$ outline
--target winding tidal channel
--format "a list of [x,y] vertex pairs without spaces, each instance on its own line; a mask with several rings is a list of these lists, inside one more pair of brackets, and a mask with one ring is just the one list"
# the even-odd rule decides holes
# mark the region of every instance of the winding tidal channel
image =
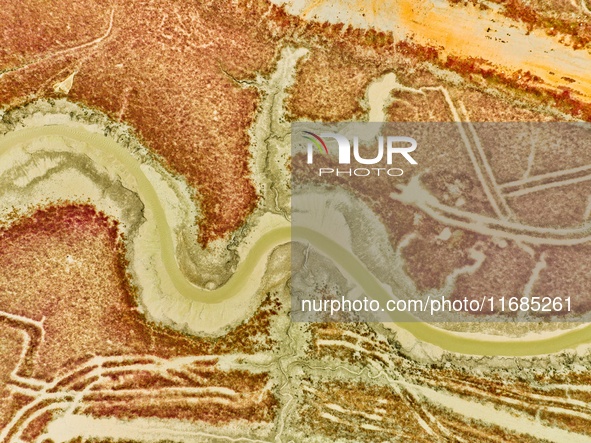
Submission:
[[[151,291],[150,281],[139,282],[140,289],[153,295],[139,294],[150,319],[186,325],[193,334],[221,334],[228,326],[244,319],[250,312],[244,307],[256,305],[256,294],[268,264],[268,259],[275,249],[294,240],[308,242],[328,256],[346,271],[368,293],[379,299],[391,297],[379,280],[353,255],[341,246],[320,233],[305,228],[291,229],[287,220],[278,217],[267,229],[259,229],[249,241],[248,253],[243,253],[235,272],[225,284],[210,290],[195,285],[183,273],[175,252],[175,236],[160,196],[138,160],[131,152],[112,138],[77,126],[55,124],[14,130],[0,139],[0,161],[4,169],[8,167],[7,162],[15,161],[11,153],[35,142],[49,153],[54,145],[46,141],[61,139],[59,151],[63,152],[68,146],[75,146],[78,154],[87,156],[118,177],[128,189],[137,194],[144,206],[145,224],[150,226],[142,231],[142,242],[151,244],[146,250],[154,251],[151,258],[143,256],[141,247],[134,246],[130,264],[136,278],[149,274],[157,275],[160,286],[159,291]],[[479,355],[505,355],[510,356],[546,354],[591,343],[591,325],[579,325],[571,330],[539,339],[478,338],[447,331],[429,323],[405,321],[396,324],[420,340],[452,352]],[[168,304],[175,304],[174,314]]]

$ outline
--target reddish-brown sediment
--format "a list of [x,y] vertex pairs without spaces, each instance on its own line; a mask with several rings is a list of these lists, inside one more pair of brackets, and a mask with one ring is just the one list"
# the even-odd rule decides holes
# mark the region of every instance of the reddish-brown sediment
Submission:
[[520,297],[524,295],[524,289],[530,279],[537,261],[518,245],[512,242],[508,242],[502,247],[489,242],[481,244],[478,249],[484,255],[484,259],[478,268],[472,272],[458,276],[453,293],[451,297],[461,299],[466,298],[479,300],[483,297],[493,297],[497,299],[503,297],[507,300],[512,297]]
[[[446,405],[433,401],[425,391],[418,395],[418,391],[408,386],[419,386],[479,404],[485,403],[493,405],[498,410],[538,420],[541,409],[545,412],[540,424],[589,434],[588,420],[576,416],[577,411],[584,413],[586,406],[569,403],[571,399],[587,401],[590,393],[576,388],[589,384],[589,373],[585,371],[549,371],[534,362],[525,363],[532,366],[529,370],[497,369],[483,365],[482,369],[486,374],[477,375],[449,361],[444,361],[427,366],[418,365],[399,351],[396,342],[377,335],[366,324],[342,323],[310,325],[313,356],[322,361],[330,361],[332,366],[337,367],[339,360],[360,368],[381,368],[392,377],[393,382],[378,387],[356,379],[344,382],[323,380],[313,373],[303,377],[301,413],[309,420],[295,425],[307,433],[313,429],[323,434],[345,438],[352,436],[361,441],[374,441],[394,429],[398,436],[411,429],[413,441],[432,441],[432,436],[425,435],[425,428],[416,426],[421,419],[437,433],[442,431],[438,424],[443,425],[450,431],[471,441],[489,441],[534,442],[540,439],[529,436],[526,429],[521,433],[492,424],[474,420],[454,411]],[[344,394],[345,386],[354,396]],[[344,403],[343,398],[351,400]]]
[[[221,371],[210,365],[193,365],[191,373],[171,372],[174,376],[185,376],[180,382],[168,380],[153,374],[132,374],[133,378],[124,373],[113,376],[102,383],[93,386],[92,391],[84,395],[84,413],[99,417],[116,417],[122,419],[145,417],[166,418],[189,421],[203,421],[216,424],[243,419],[255,422],[267,422],[272,421],[277,402],[276,398],[265,386],[269,379],[268,374],[252,374],[246,371]],[[195,388],[211,387],[224,388],[229,392],[219,392],[210,391],[194,392]],[[118,382],[123,378],[123,383]]]
[[[218,340],[196,338],[147,322],[137,310],[136,296],[126,273],[126,263],[116,224],[90,206],[71,205],[44,209],[18,222],[0,234],[3,247],[0,253],[0,310],[38,320],[44,318],[45,333],[54,338],[43,342],[35,374],[44,377],[50,376],[69,361],[76,361],[90,355],[111,355],[136,352],[152,354],[167,358],[186,355],[211,353],[215,354],[232,352],[238,349],[242,352],[254,352],[272,349],[274,343],[269,333],[270,322],[279,309],[278,300],[269,293],[259,310],[253,317]],[[64,327],[70,333],[64,334]]]
[[0,429],[4,427],[10,420],[14,414],[22,404],[19,400],[10,397],[11,392],[6,385],[11,378],[11,374],[18,366],[21,354],[22,347],[25,339],[22,334],[16,329],[4,327],[3,322],[0,322],[0,355],[2,355],[0,362],[0,406]]
[[[487,87],[492,87],[504,93],[506,98],[494,98],[490,96],[492,102],[510,100],[514,102],[510,107],[529,107],[533,109],[541,104],[556,109],[580,119],[587,121],[591,120],[591,102],[583,98],[567,85],[573,82],[563,80],[561,85],[557,86],[548,85],[538,77],[530,72],[521,70],[511,71],[494,64],[494,60],[490,61],[480,57],[460,56],[448,52],[444,48],[421,44],[405,40],[396,43],[397,50],[411,61],[432,63],[451,72],[461,75],[468,82],[467,87],[483,89]],[[473,111],[482,116],[481,121],[488,121],[488,108],[481,108],[481,112]],[[546,121],[549,116],[536,113],[538,117],[532,116],[534,120],[538,118]],[[516,100],[526,100],[519,106]]]
[[309,56],[298,63],[294,84],[290,89],[286,105],[289,120],[342,121],[358,119],[367,111],[361,104],[368,86],[372,80],[384,73],[394,69],[399,61],[395,54],[392,36],[375,30],[360,30],[351,28],[343,29],[343,25],[314,24],[310,23],[300,37],[312,42]]
[[548,248],[544,250],[546,266],[541,273],[534,287],[534,295],[571,298],[571,309],[577,313],[585,313],[591,311],[591,265],[589,258],[591,251],[591,245],[587,244],[574,248],[564,247]]
[[571,185],[567,185],[560,187],[537,191],[517,197],[509,199],[510,204],[519,220],[526,224],[534,226],[542,226],[558,228],[569,228],[575,226],[580,226],[586,218],[586,213],[589,202],[587,198],[582,198],[582,196],[587,196],[591,191],[591,183],[587,182]]
[[[0,395],[6,399],[5,387],[11,372],[17,366],[25,341],[21,336],[28,336],[29,344],[17,375],[57,381],[69,371],[75,372],[56,385],[55,392],[74,391],[95,381],[86,366],[93,356],[129,356],[141,363],[142,359],[183,357],[237,352],[248,353],[272,349],[275,344],[270,337],[270,322],[278,307],[277,300],[270,293],[255,316],[219,340],[192,337],[146,321],[138,311],[134,292],[128,281],[123,247],[116,223],[89,206],[73,204],[39,210],[0,232],[0,332],[3,338],[1,346],[6,353]],[[236,402],[219,408],[205,398],[189,408],[182,400],[172,409],[162,408],[162,414],[194,415],[194,419],[219,422],[231,419],[258,420],[271,420],[276,403],[274,395],[264,388],[269,375],[217,369],[214,358],[203,374],[175,381],[175,387],[226,387],[234,389],[239,397]],[[158,379],[159,375],[132,369],[116,379],[106,377],[103,383],[126,383],[118,387],[138,391],[128,409],[123,410],[107,397],[110,389],[117,390],[117,386],[103,386],[104,402],[99,397],[90,400],[89,411],[102,415],[117,412],[127,417],[155,412],[155,406],[146,409],[147,400],[142,403],[140,393]],[[11,402],[4,402],[0,408],[0,421],[13,414],[16,408],[32,400],[18,396]],[[27,324],[27,320],[38,322],[38,326]],[[18,315],[24,320],[5,318]],[[160,397],[169,395],[167,390]]]
[[[15,106],[39,97],[62,97],[53,90],[53,85],[76,72],[68,98],[107,113],[112,119],[129,123],[147,145],[160,155],[174,171],[184,175],[197,190],[202,211],[200,241],[204,244],[238,228],[256,205],[257,193],[250,178],[248,129],[252,124],[260,98],[258,91],[233,79],[249,79],[272,68],[277,52],[276,42],[283,32],[282,14],[273,6],[257,1],[238,5],[220,2],[212,5],[203,3],[172,3],[165,0],[143,4],[120,2],[86,3],[54,2],[50,4],[32,0],[18,5],[18,13],[11,7],[0,12],[4,32],[1,36],[0,70],[8,70],[0,79],[0,102],[5,106]],[[22,29],[35,29],[24,34]],[[266,12],[266,21],[259,18]]]
[[445,227],[435,221],[428,219],[422,220],[413,232],[417,235],[401,250],[405,265],[404,268],[406,272],[416,285],[419,291],[443,288],[448,277],[456,269],[472,265],[474,261],[470,255],[470,251],[481,238],[476,234],[460,230],[455,231],[448,241],[439,240],[438,237]]
[[[396,437],[419,443],[432,441],[430,437],[418,424],[412,408],[408,404],[407,400],[390,388],[383,386],[372,386],[365,383],[334,381],[328,382],[306,383],[303,387],[303,405],[299,411],[302,417],[298,426],[305,432],[312,432],[323,435],[331,439],[349,439],[357,441],[368,441],[385,440]],[[364,429],[363,425],[374,427],[378,429]],[[379,416],[379,420],[368,418]]]
[[[260,95],[255,89],[235,80],[252,78],[256,73],[268,73],[277,57],[277,41],[309,42],[311,55],[298,63],[296,79],[286,103],[289,119],[347,120],[361,117],[365,112],[362,103],[368,83],[387,71],[403,72],[407,68],[416,67],[415,60],[432,62],[462,75],[475,85],[504,87],[535,102],[553,105],[575,116],[587,119],[591,113],[589,105],[572,95],[568,88],[549,88],[534,75],[519,71],[508,73],[484,60],[447,54],[441,49],[404,42],[394,43],[392,35],[372,30],[343,29],[343,25],[309,24],[294,32],[301,20],[288,16],[276,7],[265,3],[198,5],[160,3],[145,5],[110,3],[64,5],[56,3],[50,6],[31,0],[18,8],[27,8],[27,14],[17,14],[9,7],[0,14],[6,30],[2,37],[0,68],[8,70],[0,80],[0,101],[6,106],[14,106],[37,97],[61,97],[52,86],[76,71],[69,98],[105,112],[112,118],[131,124],[147,145],[161,155],[173,170],[184,175],[197,191],[202,210],[200,240],[204,244],[238,228],[257,203],[257,193],[250,178],[248,128],[252,125]],[[29,28],[37,29],[30,39],[18,33],[16,17],[25,17]],[[391,109],[392,118],[397,117],[396,107],[406,107],[405,94],[399,94]],[[444,106],[430,108],[432,119],[447,119]],[[66,27],[62,27],[63,10],[68,10]],[[422,119],[420,115],[406,117]]]
[[540,29],[545,31],[547,35],[557,37],[559,41],[578,50],[588,48],[591,41],[591,25],[588,21],[588,17],[582,12],[582,8],[574,3],[557,0],[535,0],[531,1],[515,0],[493,0],[493,2],[502,5],[501,13],[507,17],[525,24],[530,32],[535,29]]

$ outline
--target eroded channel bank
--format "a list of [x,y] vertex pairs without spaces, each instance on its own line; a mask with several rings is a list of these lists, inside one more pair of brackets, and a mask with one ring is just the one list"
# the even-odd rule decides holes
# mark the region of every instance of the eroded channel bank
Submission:
[[[312,243],[328,255],[353,263],[359,260],[355,256],[345,256],[320,233],[292,232],[285,219],[278,216],[263,217],[247,238],[250,249],[241,259],[232,277],[224,285],[212,290],[201,287],[187,279],[177,258],[176,250],[180,245],[175,240],[175,230],[179,222],[164,208],[163,199],[168,198],[167,207],[171,206],[170,197],[176,194],[160,182],[156,187],[154,182],[155,167],[139,162],[137,155],[95,127],[62,122],[58,125],[57,120],[52,124],[17,128],[3,136],[0,142],[0,154],[2,158],[2,173],[21,168],[20,189],[26,189],[32,179],[54,198],[68,199],[85,197],[109,214],[121,218],[124,228],[131,234],[128,238],[131,270],[141,291],[141,301],[150,319],[186,329],[191,333],[214,335],[223,333],[228,327],[241,321],[257,308],[261,281],[265,282],[265,271],[268,258],[278,246],[292,241],[292,234]],[[391,325],[395,329],[401,328],[412,334],[415,338],[452,352],[482,355],[529,355],[551,353],[585,344],[591,341],[591,326],[586,326],[548,338],[521,340],[476,338],[443,330],[427,323],[414,323]],[[43,170],[42,164],[29,161],[52,152],[65,155],[83,156],[90,159],[103,173],[107,170],[112,182],[136,194],[141,204],[136,208],[141,212],[141,216],[117,207],[115,199],[105,199],[104,194],[92,180],[92,174],[84,174],[72,161],[70,179],[74,180],[72,187],[64,186],[63,177],[52,176],[51,166]],[[39,204],[39,193],[27,192],[30,201],[21,200],[20,205],[24,207]],[[359,275],[352,269],[350,274],[360,281],[377,278],[372,275]],[[36,172],[21,166],[36,164]],[[288,270],[283,275],[270,277],[288,279]],[[4,199],[3,208],[12,204]],[[177,200],[178,206],[184,202]]]

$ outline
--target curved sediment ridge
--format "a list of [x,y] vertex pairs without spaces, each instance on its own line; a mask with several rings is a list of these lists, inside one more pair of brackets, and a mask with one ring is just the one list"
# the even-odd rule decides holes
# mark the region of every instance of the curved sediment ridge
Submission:
[[[117,176],[124,187],[137,194],[144,206],[144,221],[130,241],[130,268],[140,290],[140,301],[149,318],[198,335],[220,335],[230,327],[242,321],[254,311],[260,302],[256,295],[265,274],[268,258],[277,247],[292,240],[303,240],[309,242],[340,263],[352,277],[363,285],[372,281],[371,287],[384,288],[379,280],[359,264],[360,260],[320,233],[300,228],[291,230],[284,218],[277,216],[262,217],[258,227],[254,229],[247,241],[251,246],[246,256],[242,258],[234,274],[224,285],[212,290],[201,288],[191,282],[183,273],[176,258],[173,232],[157,191],[142,169],[141,163],[126,149],[111,138],[88,130],[82,126],[52,125],[15,130],[0,139],[0,154],[4,162],[12,160],[9,154],[17,148],[29,153],[73,150],[88,157]],[[552,353],[591,342],[591,324],[546,338],[526,340],[476,338],[443,330],[431,324],[419,322],[403,322],[388,326],[396,330],[401,328],[409,332],[417,339],[451,352],[479,355],[531,355]],[[389,294],[376,294],[385,297]]]
[[[130,265],[140,291],[140,300],[152,319],[177,326],[182,325],[191,333],[202,334],[219,334],[229,326],[243,320],[256,309],[256,293],[265,272],[267,256],[278,246],[289,241],[290,235],[286,220],[279,217],[267,217],[253,233],[257,237],[251,249],[231,279],[225,284],[214,290],[201,288],[189,281],[182,271],[176,258],[173,235],[158,193],[143,171],[139,162],[126,150],[109,137],[88,131],[82,127],[74,127],[63,125],[54,125],[16,130],[0,139],[0,155],[5,157],[13,148],[26,146],[37,140],[38,148],[27,148],[28,154],[42,149],[44,153],[56,148],[61,152],[67,147],[87,156],[113,173],[122,181],[122,185],[136,193],[144,206],[143,214],[146,221],[139,227],[139,231],[132,239]],[[40,202],[28,202],[36,205]],[[265,228],[272,228],[267,233]]]

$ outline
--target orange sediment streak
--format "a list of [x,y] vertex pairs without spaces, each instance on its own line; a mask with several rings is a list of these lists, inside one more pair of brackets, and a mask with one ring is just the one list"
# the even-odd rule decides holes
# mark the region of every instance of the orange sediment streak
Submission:
[[[419,45],[436,47],[440,55],[487,61],[497,72],[510,75],[520,71],[525,72],[529,71],[532,77],[537,79],[537,86],[554,92],[568,90],[573,98],[591,103],[591,54],[585,50],[576,50],[558,41],[560,36],[548,36],[543,29],[528,30],[525,24],[512,20],[501,14],[502,6],[497,12],[493,9],[481,9],[472,5],[451,5],[445,1],[413,0],[401,0],[395,3],[371,0],[353,2],[342,2],[343,13],[341,19],[346,23],[363,21],[366,25],[387,32],[392,32],[395,37],[401,40],[409,39]],[[320,0],[312,0],[302,11],[301,16],[306,19],[328,20],[321,11],[327,3]]]

